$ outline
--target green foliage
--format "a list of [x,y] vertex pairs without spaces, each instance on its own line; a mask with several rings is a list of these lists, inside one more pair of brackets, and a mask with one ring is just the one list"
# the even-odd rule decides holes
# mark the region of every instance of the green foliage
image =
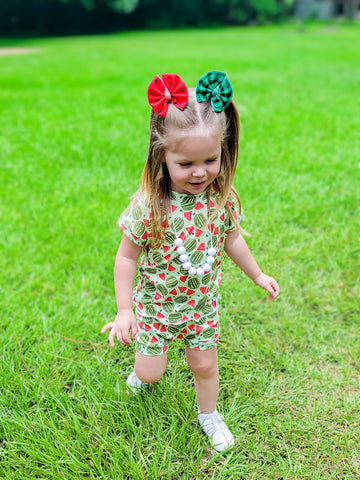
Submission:
[[124,12],[128,14],[129,13],[134,11],[139,3],[139,0],[114,0],[109,2],[109,6],[115,10],[119,12]]
[[222,17],[231,23],[241,23],[272,21],[281,17],[285,17],[290,14],[293,2],[292,0],[286,2],[275,0],[216,0],[216,4],[221,5],[222,11]]
[[263,17],[264,19],[268,18],[270,19],[277,15],[281,10],[281,5],[275,0],[251,0],[251,5],[257,13],[258,15]]
[[19,34],[56,35],[70,33],[83,33],[140,28],[176,28],[188,26],[199,26],[225,24],[240,24],[257,23],[273,21],[286,17],[290,13],[292,0],[185,0],[180,3],[176,0],[163,1],[149,0],[3,0],[0,4],[0,34]]
[[53,35],[57,34],[102,31],[124,28],[129,14],[135,10],[138,4],[138,0],[13,0],[3,0],[0,4],[0,34],[22,34]]
[[[106,479],[261,480],[353,480],[360,477],[359,438],[360,410],[359,296],[359,176],[358,49],[360,32],[357,26],[237,28],[142,33],[11,42],[13,46],[39,49],[31,55],[1,56],[0,95],[0,286],[1,347],[0,406],[0,477],[9,480],[44,478],[54,480]],[[262,269],[278,279],[283,292],[274,304],[227,260],[224,265],[221,307],[222,332],[219,353],[221,380],[219,406],[234,434],[237,444],[227,455],[214,454],[197,423],[193,381],[185,363],[181,342],[172,345],[166,376],[143,398],[127,396],[124,382],[133,365],[133,347],[110,348],[98,331],[114,315],[113,263],[120,237],[116,221],[138,185],[147,151],[149,111],[146,95],[147,85],[156,72],[178,72],[190,87],[209,69],[223,69],[231,79],[242,122],[239,164],[235,182],[245,211],[244,227],[253,235],[247,240]]]
[[[86,9],[93,10],[102,6],[108,6],[116,11],[120,13],[122,12],[127,13],[134,11],[138,4],[140,0],[80,0]],[[72,0],[61,0],[64,2],[68,3]]]

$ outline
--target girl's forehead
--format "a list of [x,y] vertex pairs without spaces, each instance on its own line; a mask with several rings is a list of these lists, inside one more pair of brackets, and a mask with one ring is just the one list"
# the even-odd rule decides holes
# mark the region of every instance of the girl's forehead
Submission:
[[220,155],[221,149],[221,141],[222,139],[221,132],[217,131],[207,131],[196,129],[181,135],[175,135],[169,138],[166,153],[168,159],[170,154],[172,159],[173,158],[201,159]]
[[215,143],[221,144],[222,136],[222,131],[220,128],[203,126],[201,126],[188,129],[169,129],[168,134],[167,142],[168,148],[176,148],[184,143],[184,141],[198,140],[206,142]]

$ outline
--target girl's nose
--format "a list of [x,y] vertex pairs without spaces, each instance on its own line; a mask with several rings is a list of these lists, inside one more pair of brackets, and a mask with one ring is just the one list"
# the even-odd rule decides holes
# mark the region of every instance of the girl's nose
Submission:
[[200,178],[204,176],[205,174],[205,168],[202,166],[198,166],[193,170],[192,175],[195,177],[200,177]]

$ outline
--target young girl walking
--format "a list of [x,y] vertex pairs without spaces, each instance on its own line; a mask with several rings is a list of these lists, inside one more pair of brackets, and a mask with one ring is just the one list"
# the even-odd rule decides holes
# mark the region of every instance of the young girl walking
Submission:
[[[218,451],[224,451],[234,444],[233,436],[216,408],[219,386],[217,351],[220,330],[219,315],[219,290],[221,279],[221,262],[223,250],[255,284],[268,291],[272,300],[276,299],[280,290],[276,280],[262,273],[240,232],[238,216],[241,212],[239,197],[232,184],[237,164],[240,123],[238,113],[232,98],[232,85],[224,72],[212,71],[201,77],[195,89],[188,89],[182,79],[174,74],[164,74],[153,79],[148,90],[148,99],[151,106],[150,135],[149,151],[140,186],[131,203],[120,218],[119,224],[124,234],[116,256],[114,272],[116,298],[118,311],[114,321],[104,326],[100,332],[109,331],[109,342],[113,348],[115,337],[123,345],[132,344],[131,337],[136,339],[135,367],[127,380],[127,387],[135,393],[161,378],[166,368],[168,348],[173,340],[180,339],[184,342],[187,363],[194,376],[198,407],[198,418],[213,447]],[[138,283],[133,293],[138,261],[140,257]]]

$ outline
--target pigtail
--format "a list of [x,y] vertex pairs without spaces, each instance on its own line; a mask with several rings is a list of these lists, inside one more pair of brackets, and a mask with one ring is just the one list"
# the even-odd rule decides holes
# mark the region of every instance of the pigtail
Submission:
[[165,233],[164,225],[166,222],[170,205],[171,193],[169,175],[167,171],[166,165],[163,161],[165,154],[165,146],[160,132],[164,129],[164,118],[160,117],[152,112],[150,120],[150,137],[149,148],[146,162],[143,170],[140,187],[137,193],[143,196],[150,205],[151,217],[150,227],[151,232],[152,244],[155,249],[159,249],[164,239]]
[[242,230],[239,224],[235,218],[231,209],[228,203],[229,199],[237,205],[239,216],[241,216],[241,204],[239,196],[233,184],[233,182],[237,166],[239,147],[240,125],[240,118],[235,104],[232,100],[229,105],[224,110],[226,121],[226,125],[222,143],[221,170],[214,182],[215,188],[218,193],[218,198],[217,207],[210,217],[210,222],[214,220],[219,210],[225,208],[231,219],[238,229]]

